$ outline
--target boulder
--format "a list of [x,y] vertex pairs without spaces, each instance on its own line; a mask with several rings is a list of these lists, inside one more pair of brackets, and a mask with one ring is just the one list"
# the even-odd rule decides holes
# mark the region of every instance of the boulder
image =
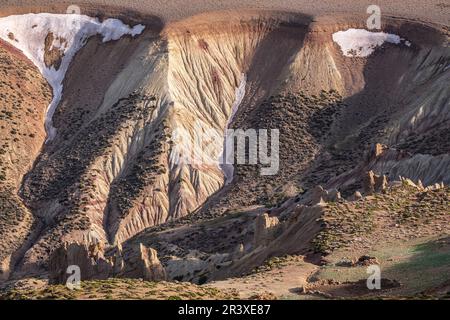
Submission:
[[335,264],[336,266],[343,267],[352,267],[365,266],[378,265],[379,263],[376,257],[375,257],[364,255],[357,259],[358,260],[353,260],[347,257],[343,258]]
[[327,202],[336,202],[342,199],[340,192],[336,189],[326,190],[321,186],[319,185],[312,189],[312,190],[309,195],[309,199],[310,205],[323,204]]
[[386,190],[388,186],[388,180],[386,175],[383,175],[379,176],[375,175],[374,178],[375,178],[375,182],[374,189],[375,187],[375,192],[382,192]]
[[322,186],[318,185],[311,191],[310,198],[310,203],[312,204],[316,204],[320,203],[324,201],[324,197],[326,194],[326,192]]
[[123,271],[125,266],[125,262],[123,256],[123,251],[122,244],[118,243],[112,254],[111,259],[110,257],[113,267],[113,274],[115,275],[119,274]]
[[356,266],[365,266],[378,265],[379,263],[378,259],[375,257],[364,255],[365,256],[361,256],[354,264]]

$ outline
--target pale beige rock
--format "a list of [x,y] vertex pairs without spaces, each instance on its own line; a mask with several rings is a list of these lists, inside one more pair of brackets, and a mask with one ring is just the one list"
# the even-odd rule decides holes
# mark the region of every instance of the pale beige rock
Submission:
[[158,258],[157,251],[152,248],[148,248],[141,244],[140,245],[141,256],[143,267],[143,279],[149,281],[165,281],[167,277],[165,270]]
[[311,199],[311,204],[317,204],[325,200],[323,199],[326,194],[326,192],[323,187],[319,185],[314,188],[310,197]]
[[387,147],[388,146],[383,145],[379,143],[375,143],[371,148],[368,154],[368,162],[374,161],[375,160],[381,156]]
[[417,185],[418,186],[420,190],[424,190],[425,189],[421,180],[419,178]]
[[276,217],[270,217],[266,212],[256,218],[255,223],[254,247],[255,248],[262,246],[266,246],[270,241],[274,239],[274,234],[276,230],[277,226],[279,226],[279,219]]
[[[221,136],[232,112],[231,107],[236,99],[236,88],[242,82],[244,73],[248,73],[248,88],[252,98],[258,99],[275,90],[281,81],[289,83],[285,89],[312,88],[312,92],[322,89],[336,89],[346,97],[362,90],[365,86],[363,64],[342,64],[340,55],[330,37],[331,29],[344,26],[325,25],[323,29],[295,28],[295,37],[280,38],[280,43],[290,43],[287,51],[271,45],[270,37],[283,35],[272,20],[260,19],[254,24],[236,21],[206,28],[187,23],[165,29],[164,41],[146,40],[122,40],[103,50],[98,46],[89,46],[99,51],[97,57],[87,55],[89,60],[95,59],[95,64],[99,64],[108,56],[112,56],[139,41],[136,51],[121,63],[122,67],[107,80],[108,87],[93,111],[92,121],[108,113],[114,103],[132,92],[158,96],[155,112],[137,121],[127,121],[123,130],[114,133],[115,142],[109,151],[95,159],[86,170],[86,174],[102,172],[94,180],[94,200],[84,207],[89,226],[83,231],[69,232],[63,240],[78,241],[98,241],[105,244],[123,242],[150,227],[185,216],[196,210],[223,186],[223,175],[216,164],[199,166],[177,163],[166,146],[155,161],[166,170],[151,183],[147,183],[132,202],[128,211],[123,215],[109,203],[114,182],[120,181],[132,167],[132,161],[150,141],[167,143],[156,139],[154,132],[165,118],[168,132],[181,128],[185,130],[190,139],[196,135],[196,121],[218,130]],[[86,275],[94,277],[121,274],[128,265],[132,277],[162,278],[163,269],[155,251],[140,244],[136,257],[126,260],[120,244],[110,260],[104,260],[102,246],[79,247],[67,248],[56,255],[53,261],[57,279],[61,274],[59,269],[75,260],[82,265]],[[387,176],[378,176],[373,172],[415,173],[430,177],[430,172],[445,172],[449,159],[428,159],[432,156],[421,156],[410,163],[403,158],[403,164],[394,172],[392,168],[399,164],[401,154],[395,153],[393,158],[385,161],[387,169],[381,170],[367,166],[358,175],[371,169],[367,181],[369,192],[383,191],[387,186]],[[425,130],[440,118],[427,115],[440,110],[442,116],[446,114],[445,94],[438,95],[439,90],[432,90],[437,95],[422,109],[426,96],[418,100],[417,107],[402,120],[402,126],[394,129],[391,146],[398,142],[396,131],[401,135],[409,130]],[[256,221],[255,244],[264,246],[273,239],[279,224],[278,218],[272,218],[267,215]],[[326,190],[318,186],[312,196],[312,205],[341,200],[341,196],[337,189]],[[48,244],[43,242],[26,247],[31,248],[22,261],[33,266]],[[52,198],[48,203],[38,205],[45,208],[45,219],[64,213],[58,199]],[[371,161],[380,163],[387,152],[382,144],[376,144],[370,154]],[[429,73],[434,75],[435,67],[418,74],[419,82],[427,83]],[[436,89],[443,88],[446,82],[445,73],[436,84]],[[84,66],[86,60],[74,59],[73,68]],[[201,260],[200,254],[186,269],[191,273],[195,264]],[[56,238],[61,241],[57,233],[44,235],[41,239]],[[430,55],[433,59],[441,58],[441,52],[434,50]],[[293,233],[301,229],[283,225],[284,229]],[[430,182],[442,181],[443,176],[433,175]],[[308,33],[304,45],[299,35],[303,32]],[[413,77],[407,74],[404,83],[410,83]],[[300,240],[304,234],[313,234],[307,230],[297,235]],[[71,92],[69,84],[64,91],[65,97]],[[424,59],[415,59],[414,64],[422,63]],[[289,62],[276,64],[271,62],[276,60]],[[224,145],[219,141],[218,147],[215,153]],[[63,98],[62,105],[71,103]],[[289,59],[279,59],[284,53]],[[277,58],[268,61],[264,56]],[[347,132],[346,136],[351,137],[354,132]],[[431,160],[439,160],[437,167]],[[246,106],[252,105],[244,99]],[[417,168],[410,164],[421,164]],[[429,51],[422,50],[421,56]]]
[[81,280],[104,279],[117,276],[121,277],[123,271],[126,267],[135,271],[128,277],[135,278],[141,278],[150,281],[165,281],[167,278],[165,270],[158,258],[157,251],[152,248],[148,248],[142,244],[139,245],[139,255],[135,255],[130,259],[123,258],[123,250],[121,244],[116,247],[112,256],[106,259],[104,255],[104,248],[100,245],[96,243],[92,244],[67,243],[54,251],[50,258],[49,265],[49,278],[51,283],[60,284],[64,284],[67,280],[68,276],[67,271],[68,267],[74,265],[79,267],[81,272]]
[[340,192],[336,189],[326,190],[321,186],[319,185],[314,188],[309,196],[310,197],[310,201],[308,202],[312,205],[319,204],[324,204],[328,202],[334,202],[338,201],[342,198]]
[[236,248],[234,253],[233,256],[233,260],[237,260],[244,256],[245,254],[245,249],[244,244],[240,243]]
[[113,273],[115,274],[119,274],[123,271],[125,266],[125,262],[123,256],[123,251],[122,244],[120,243],[118,243],[115,249],[115,251],[112,257],[111,256],[111,261],[113,265]]
[[400,181],[404,184],[403,185],[411,187],[418,189],[420,188],[412,181],[412,180],[408,178],[400,177]]
[[11,256],[7,256],[4,260],[0,262],[0,281],[5,281],[9,278],[10,272],[10,268]]
[[363,198],[362,194],[360,193],[362,192],[356,191],[353,196],[353,200],[359,200]]

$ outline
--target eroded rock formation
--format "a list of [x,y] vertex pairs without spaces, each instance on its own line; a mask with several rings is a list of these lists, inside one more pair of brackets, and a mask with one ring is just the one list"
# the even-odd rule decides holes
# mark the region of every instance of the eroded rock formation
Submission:
[[256,218],[255,224],[254,247],[256,248],[260,246],[267,246],[271,241],[275,239],[278,229],[279,225],[279,221],[277,217],[270,217],[266,212]]
[[[343,55],[331,34],[361,24],[354,21],[315,20],[300,14],[243,12],[231,20],[228,14],[194,18],[167,25],[163,30],[151,25],[137,38],[128,37],[106,44],[99,38],[89,38],[67,71],[62,99],[52,118],[57,134],[44,146],[43,105],[50,97],[44,81],[32,67],[17,63],[13,67],[27,72],[19,77],[11,67],[11,47],[2,57],[1,71],[9,80],[2,83],[1,99],[11,94],[15,101],[4,101],[9,109],[1,114],[3,148],[0,154],[0,203],[5,212],[0,223],[2,279],[17,274],[50,272],[52,281],[64,283],[68,265],[79,264],[84,278],[130,277],[154,280],[181,280],[198,282],[248,272],[272,256],[293,253],[306,254],[317,247],[326,247],[331,240],[324,235],[323,243],[311,244],[315,236],[329,223],[322,220],[325,210],[343,205],[353,195],[362,202],[368,194],[388,191],[403,176],[402,183],[425,190],[442,190],[450,181],[450,161],[447,129],[449,121],[448,66],[450,55],[441,30],[421,25],[413,27],[404,20],[390,19],[386,22],[390,29],[411,42],[411,46],[386,43],[362,60]],[[276,176],[260,176],[261,166],[235,165],[232,180],[225,176],[217,160],[223,148],[224,131],[227,127],[241,129],[280,129],[279,171]],[[217,140],[206,154],[205,148],[188,144],[199,132],[217,132]],[[47,63],[57,67],[62,56],[56,51],[47,53]],[[192,154],[203,157],[204,162],[187,161]],[[20,126],[31,119],[32,131]],[[27,110],[27,105],[35,105],[37,110]],[[180,131],[187,140],[179,142]]]
[[124,260],[122,249],[120,245],[115,249],[113,254],[106,259],[104,249],[101,244],[94,244],[66,243],[53,252],[49,260],[49,279],[52,284],[65,284],[67,280],[71,275],[69,267],[74,266],[80,270],[81,280],[100,279],[105,279],[120,276],[125,269],[128,271],[127,276],[131,278],[140,278],[149,281],[164,281],[167,279],[165,270],[158,258],[157,251],[152,248],[148,248],[141,244],[139,247],[139,254],[132,257],[132,259]]

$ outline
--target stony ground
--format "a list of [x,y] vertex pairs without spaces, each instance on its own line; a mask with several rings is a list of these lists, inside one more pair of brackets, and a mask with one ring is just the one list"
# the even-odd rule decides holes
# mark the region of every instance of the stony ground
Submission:
[[35,279],[17,284],[15,288],[10,290],[6,293],[0,291],[0,300],[4,299],[49,300],[214,300],[235,299],[236,295],[231,292],[226,292],[213,288],[197,286],[189,283],[174,283],[160,282],[158,283],[132,279],[116,279],[82,282],[80,290],[70,290],[66,287],[61,285],[57,286],[49,286],[40,280]]

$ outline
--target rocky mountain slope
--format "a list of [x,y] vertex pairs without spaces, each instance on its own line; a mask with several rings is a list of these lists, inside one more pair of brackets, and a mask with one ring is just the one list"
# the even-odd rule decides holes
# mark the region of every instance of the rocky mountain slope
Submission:
[[[37,68],[13,46],[20,37],[11,30],[0,41],[2,89],[0,176],[1,279],[13,281],[28,276],[41,276],[53,283],[65,283],[65,269],[73,263],[82,266],[82,280],[105,279],[112,277],[188,281],[199,284],[245,275],[275,256],[302,255],[308,264],[320,264],[321,258],[347,246],[356,249],[360,240],[370,247],[375,240],[386,241],[385,234],[397,225],[405,237],[448,235],[450,166],[449,131],[450,123],[448,31],[438,26],[394,18],[386,19],[382,31],[403,40],[373,45],[368,56],[358,55],[358,47],[348,53],[332,34],[366,27],[362,17],[311,17],[303,14],[248,11],[205,14],[162,26],[154,17],[122,24],[126,31],[106,42],[104,35],[85,34],[84,44],[75,50],[61,87],[63,91],[55,110],[45,112],[52,99],[51,89]],[[280,129],[279,170],[275,176],[261,176],[261,165],[235,165],[231,172],[219,164],[226,129]],[[58,49],[65,40],[57,31],[39,27],[39,45],[51,71],[58,69]],[[204,130],[216,133],[212,144],[190,145]],[[80,26],[69,24],[69,34],[86,32]],[[54,25],[54,15],[44,15],[44,25]],[[45,142],[49,119],[52,137]],[[424,220],[434,222],[436,227],[428,227]],[[141,23],[146,26],[132,33]],[[187,161],[195,157],[206,161]]]
[[39,72],[19,51],[5,43],[0,44],[0,66],[1,70],[0,99],[2,106],[0,113],[0,210],[0,257],[1,261],[0,274],[0,279],[4,280],[8,279],[11,265],[14,266],[32,235],[39,222],[28,208],[24,205],[22,200],[18,195],[22,178],[32,168],[34,160],[39,154],[46,135],[45,129],[42,125],[46,109],[51,99],[51,91],[48,85]]

